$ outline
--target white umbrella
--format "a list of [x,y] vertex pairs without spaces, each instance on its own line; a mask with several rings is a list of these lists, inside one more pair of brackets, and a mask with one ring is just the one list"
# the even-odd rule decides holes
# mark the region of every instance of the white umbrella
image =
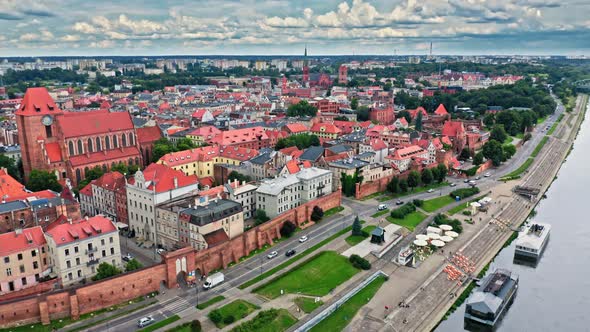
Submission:
[[442,247],[446,244],[443,241],[439,240],[434,240],[430,243],[433,245],[437,247]]
[[440,239],[440,235],[435,233],[430,233],[426,235],[431,239],[434,240]]
[[445,235],[455,238],[459,236],[460,235],[456,232],[452,231],[448,231],[444,233],[446,234]]
[[421,240],[427,240],[430,238],[427,235],[423,234],[418,234],[417,236],[416,234],[416,239]]
[[428,243],[424,240],[420,240],[418,239],[413,241],[414,245],[421,247],[428,245],[426,244]]
[[454,239],[450,236],[446,235],[445,236],[441,236],[440,240],[444,241],[445,242],[450,242]]
[[438,227],[444,231],[452,231],[453,227],[452,229],[452,226],[445,224],[441,225]]

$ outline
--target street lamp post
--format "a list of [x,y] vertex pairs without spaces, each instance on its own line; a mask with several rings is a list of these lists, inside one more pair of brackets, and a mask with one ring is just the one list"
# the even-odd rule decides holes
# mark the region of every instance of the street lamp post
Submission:
[[197,281],[196,286],[196,305],[198,308],[199,302],[199,285]]

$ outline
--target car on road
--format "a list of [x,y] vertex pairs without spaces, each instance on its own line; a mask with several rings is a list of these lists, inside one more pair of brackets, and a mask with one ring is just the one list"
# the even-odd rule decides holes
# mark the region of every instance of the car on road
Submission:
[[450,183],[450,187],[455,187],[456,185],[456,183]]
[[162,248],[158,248],[157,250],[156,248],[156,253],[159,254],[161,254],[165,252],[166,251]]
[[492,174],[488,172],[484,174],[484,177],[490,177],[491,175]]
[[140,318],[138,321],[137,326],[140,328],[142,328],[155,322],[154,318],[151,316],[145,316],[147,317]]
[[398,200],[394,203],[397,205],[402,205],[404,202],[402,200]]
[[289,249],[291,250],[288,250],[285,254],[286,257],[290,257],[296,254],[296,251],[293,249]]
[[133,256],[131,254],[127,253],[126,255],[122,257],[122,260],[127,261],[129,261],[133,259]]
[[470,180],[469,179],[465,179],[464,182],[464,183],[468,183]]
[[433,193],[434,191],[434,189],[430,188],[432,189],[428,189],[427,192],[429,193]]
[[267,255],[268,260],[269,259],[271,259],[277,256],[278,254],[278,252],[277,251],[273,251],[271,252]]
[[378,205],[378,209],[379,211],[386,210],[388,208],[387,204],[380,204]]
[[478,176],[474,179],[476,180],[480,180],[481,178],[482,177]]
[[299,242],[302,243],[306,242],[308,239],[308,237],[307,236],[303,236],[299,238]]

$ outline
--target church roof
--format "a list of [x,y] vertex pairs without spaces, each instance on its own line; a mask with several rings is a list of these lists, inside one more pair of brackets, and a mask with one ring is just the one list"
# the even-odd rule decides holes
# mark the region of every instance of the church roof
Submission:
[[65,138],[87,136],[102,134],[126,130],[132,130],[134,127],[130,114],[127,112],[109,112],[106,110],[98,110],[100,111],[82,112],[68,112],[59,118],[59,124]]
[[59,114],[63,113],[57,106],[52,98],[49,94],[46,88],[40,87],[33,88],[28,88],[23,99],[20,107],[16,113],[20,115],[29,116],[36,116],[50,114]]

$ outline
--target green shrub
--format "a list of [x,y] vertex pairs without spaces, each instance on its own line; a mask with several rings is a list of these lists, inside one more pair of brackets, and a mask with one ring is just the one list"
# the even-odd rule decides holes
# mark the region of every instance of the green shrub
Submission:
[[354,254],[349,257],[349,260],[353,266],[359,269],[366,270],[372,269],[371,268],[371,264],[365,259],[359,256],[359,255]]
[[422,207],[424,202],[423,200],[419,199],[415,199],[411,202],[417,207]]
[[463,230],[461,223],[458,219],[451,219],[446,216],[446,215],[442,214],[438,214],[434,217],[433,224],[437,226],[444,224],[450,225],[453,229],[453,231],[454,231],[460,234]]
[[411,213],[416,211],[416,206],[411,203],[407,203],[402,206],[398,208],[393,210],[390,214],[392,218],[401,219],[402,219],[407,215]]
[[223,320],[224,324],[229,325],[233,323],[234,321],[235,323],[235,317],[233,315],[230,315],[226,316]]
[[453,198],[460,197],[460,199],[464,199],[464,198],[472,196],[479,193],[480,192],[479,188],[475,187],[470,187],[472,188],[465,188],[457,189],[453,191],[448,195]]
[[461,213],[466,216],[471,216],[471,211],[465,210]]
[[223,316],[222,315],[219,311],[218,309],[215,309],[211,311],[208,316],[213,323],[218,324],[223,320]]
[[198,320],[193,320],[192,322],[191,320],[190,328],[191,332],[200,332],[202,331],[202,327],[200,321]]

